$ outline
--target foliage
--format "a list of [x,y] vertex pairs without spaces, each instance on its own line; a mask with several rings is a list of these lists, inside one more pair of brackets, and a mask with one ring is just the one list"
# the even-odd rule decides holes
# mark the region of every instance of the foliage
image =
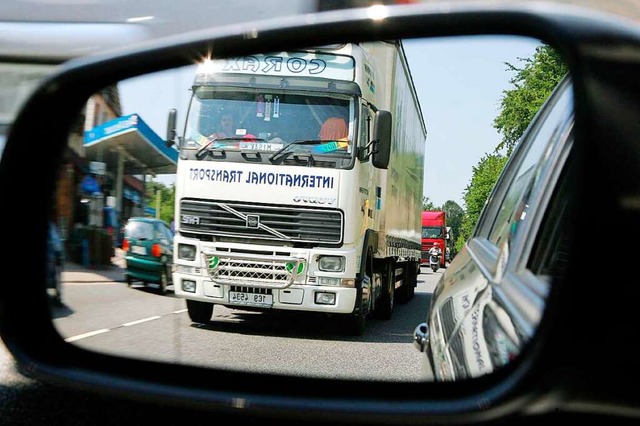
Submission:
[[[447,226],[451,228],[450,233],[450,240],[453,244],[456,242],[460,233],[460,230],[465,213],[461,206],[452,200],[447,200],[443,205],[441,209],[446,214]],[[454,254],[456,251],[454,249]]]
[[503,137],[501,141],[496,148],[496,152],[505,149],[509,157],[514,147],[539,109],[549,96],[553,89],[566,74],[568,69],[561,56],[558,52],[548,45],[543,45],[538,47],[531,58],[518,58],[525,64],[521,69],[507,62],[507,70],[517,73],[509,82],[515,87],[508,90],[503,91],[504,96],[501,102],[501,111],[494,121],[493,125]]
[[167,186],[159,182],[150,181],[146,183],[146,195],[147,205],[155,209],[159,201],[160,206],[159,213],[159,218],[169,224],[170,224],[174,217],[175,201],[175,185]]
[[[509,156],[534,117],[540,108],[560,81],[567,73],[568,69],[560,54],[550,46],[541,44],[530,58],[518,58],[523,64],[522,68],[506,62],[507,70],[515,72],[515,76],[509,81],[513,88],[503,91],[499,115],[495,119],[493,125],[502,136],[502,140],[497,145],[493,154],[486,154],[473,169],[471,181],[464,191],[464,196],[466,212],[461,224],[460,232],[455,241],[455,247],[458,252],[472,234],[484,206]],[[505,151],[505,156],[499,153]]]
[[464,191],[464,198],[466,209],[466,213],[462,221],[460,229],[460,233],[455,241],[456,252],[459,252],[472,234],[474,228],[490,194],[495,184],[507,161],[507,157],[499,154],[486,154],[473,169],[471,181]]
[[440,210],[432,203],[434,202],[430,201],[429,197],[423,196],[422,209],[422,211],[429,211]]

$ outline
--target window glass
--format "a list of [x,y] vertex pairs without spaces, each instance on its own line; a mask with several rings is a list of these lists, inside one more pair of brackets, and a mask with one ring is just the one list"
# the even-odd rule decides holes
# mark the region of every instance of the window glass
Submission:
[[423,226],[422,229],[422,238],[444,238],[444,228],[440,227],[435,227]]
[[[568,263],[569,255],[569,248],[573,230],[571,224],[574,208],[573,185],[577,178],[577,161],[569,157],[559,179],[557,187],[552,196],[546,211],[529,260],[526,267],[537,275],[544,275],[552,277],[561,277]],[[572,140],[571,134],[568,139]]]
[[370,129],[370,123],[372,123],[372,120],[369,108],[365,105],[362,105],[360,118],[359,125],[359,144],[361,147],[365,147],[369,141]]
[[129,238],[142,239],[152,239],[156,238],[153,224],[147,222],[129,221],[126,226],[125,231],[125,237]]
[[164,224],[162,228],[165,235],[165,237],[171,244],[173,241],[173,234],[170,229],[170,228],[165,225]]
[[525,220],[528,199],[538,177],[544,160],[552,147],[551,142],[555,140],[567,118],[572,113],[573,107],[572,89],[564,90],[553,104],[549,104],[551,108],[543,118],[531,141],[525,139],[522,143],[529,144],[527,151],[524,155],[509,186],[489,235],[489,240],[498,245],[508,238],[511,230],[515,230],[518,220]]

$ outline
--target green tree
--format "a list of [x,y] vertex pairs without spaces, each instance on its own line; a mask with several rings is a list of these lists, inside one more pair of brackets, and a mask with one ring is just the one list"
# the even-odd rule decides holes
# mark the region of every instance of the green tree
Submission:
[[504,91],[499,115],[495,119],[493,125],[502,136],[502,141],[496,146],[496,151],[506,150],[508,157],[518,141],[535,115],[558,83],[566,74],[568,69],[561,56],[556,50],[546,44],[538,47],[531,58],[519,58],[524,64],[521,68],[506,62],[507,70],[517,73],[510,81],[513,88]]
[[443,204],[442,209],[446,214],[447,226],[451,228],[450,233],[450,240],[452,243],[452,248],[456,248],[453,245],[457,240],[460,233],[462,223],[465,213],[461,206],[452,200],[448,200]]
[[567,73],[568,69],[561,56],[558,52],[548,45],[540,45],[530,58],[518,58],[522,63],[521,67],[506,62],[507,70],[516,73],[510,81],[512,88],[503,91],[503,96],[500,107],[500,112],[493,122],[493,126],[503,137],[496,147],[493,154],[486,154],[474,168],[470,184],[466,187],[464,196],[466,208],[466,213],[461,226],[461,231],[456,240],[455,249],[460,250],[472,233],[481,212],[509,156],[534,117],[540,108],[560,81]]
[[438,209],[428,197],[423,196],[423,205],[422,209],[423,211],[427,211],[438,210]]
[[470,237],[487,200],[495,184],[507,161],[507,157],[496,153],[486,154],[473,169],[471,181],[464,191],[464,198],[466,209],[466,213],[461,223],[460,232],[455,242],[455,246],[456,252],[459,252]]
[[152,181],[150,182],[146,182],[146,202],[148,206],[155,208],[157,207],[158,197],[160,198],[159,218],[168,223],[172,221],[174,214],[175,208],[174,204],[175,200],[175,185],[167,186],[159,182]]

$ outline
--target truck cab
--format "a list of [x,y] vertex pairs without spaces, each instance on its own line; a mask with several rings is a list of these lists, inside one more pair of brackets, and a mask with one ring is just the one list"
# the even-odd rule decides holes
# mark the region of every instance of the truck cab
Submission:
[[446,256],[447,250],[449,250],[449,237],[448,228],[446,224],[446,213],[443,211],[424,211],[422,214],[422,237],[421,248],[422,252],[421,261],[421,265],[429,265],[429,251],[437,241],[440,245],[443,254],[440,260],[441,262],[440,267],[445,268],[446,266],[448,256]]

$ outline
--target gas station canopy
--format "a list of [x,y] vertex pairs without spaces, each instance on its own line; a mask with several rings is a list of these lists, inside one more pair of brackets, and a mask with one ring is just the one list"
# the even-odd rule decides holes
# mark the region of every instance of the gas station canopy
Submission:
[[114,119],[85,132],[84,143],[86,160],[105,163],[106,169],[116,173],[120,160],[124,160],[123,175],[162,174],[175,174],[178,155],[178,151],[171,147],[167,147],[164,140],[159,136],[136,114],[132,114]]

